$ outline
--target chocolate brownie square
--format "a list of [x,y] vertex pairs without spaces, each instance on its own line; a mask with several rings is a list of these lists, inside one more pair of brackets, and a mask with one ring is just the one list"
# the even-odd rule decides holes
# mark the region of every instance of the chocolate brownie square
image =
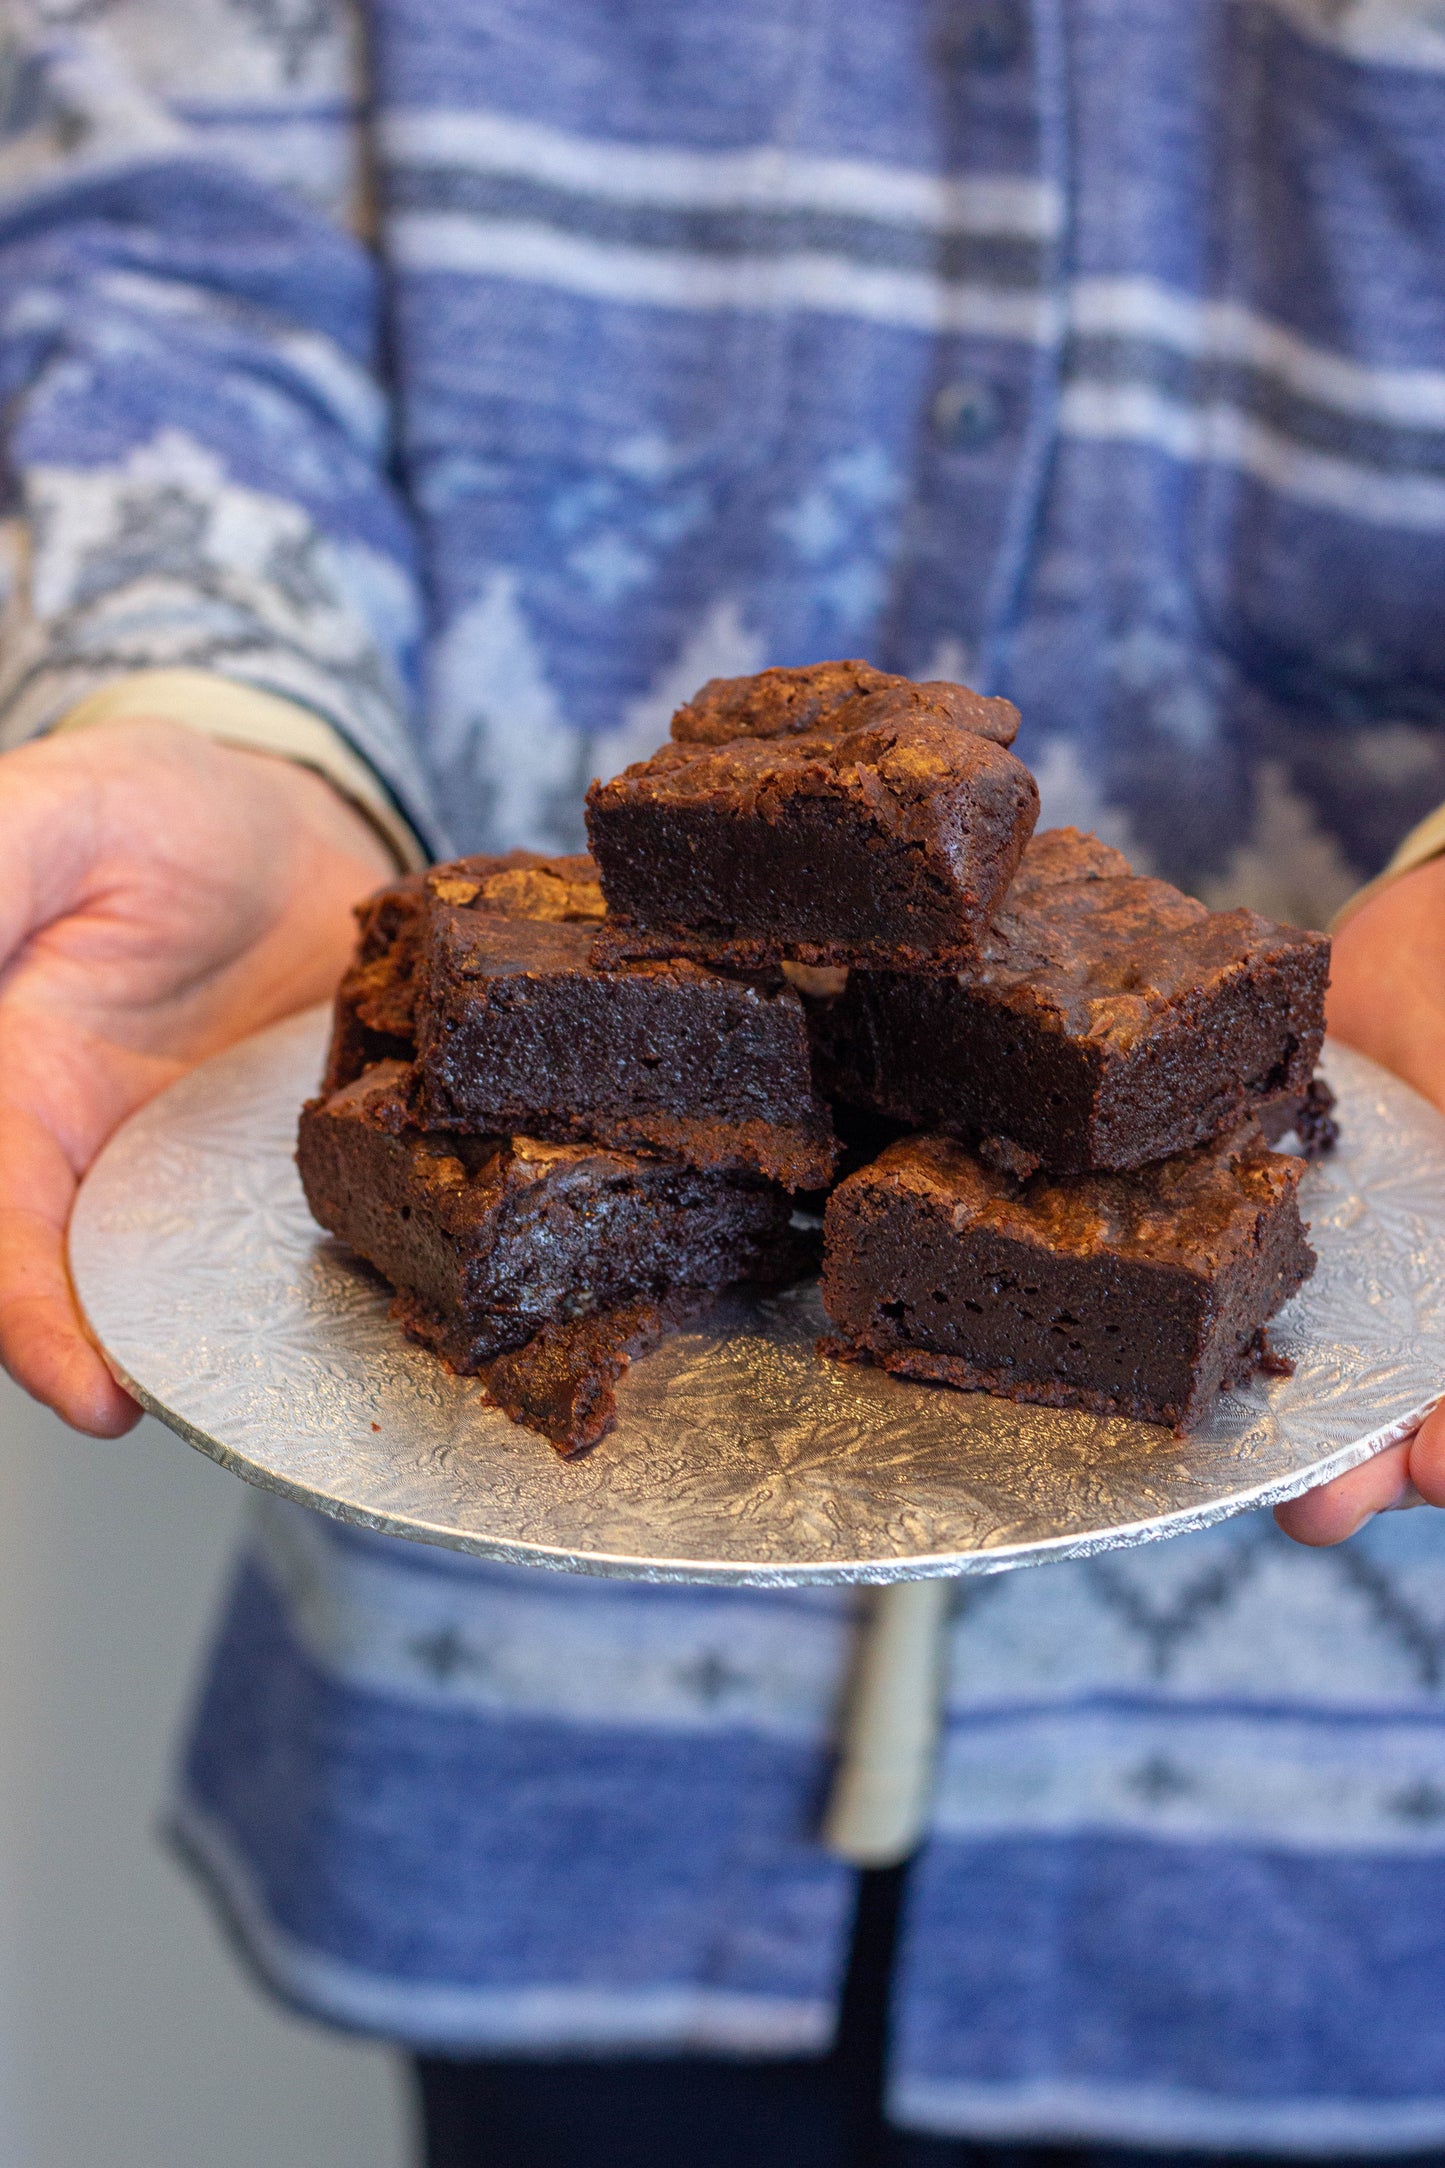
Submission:
[[853,971],[842,993],[812,1009],[816,1071],[826,1093],[921,1128],[937,1128],[979,1143],[1018,1173],[1040,1164],[1060,1170],[1132,1169],[1221,1133],[1273,1099],[1296,1101],[1307,1092],[1321,1046],[1330,946],[1326,936],[1274,924],[1250,910],[1215,912],[1160,881],[1135,876],[1120,853],[1075,829],[1035,835],[974,963],[950,977]]
[[339,986],[323,1089],[330,1092],[361,1075],[371,1062],[411,1059],[414,1052],[416,1011],[428,929],[437,907],[462,901],[478,909],[551,923],[598,923],[606,912],[594,865],[584,853],[552,858],[523,850],[500,856],[476,855],[400,879],[367,899],[355,910],[359,931],[356,954]]
[[840,1335],[826,1351],[869,1359],[895,1374],[1036,1402],[1181,1426],[1196,1421],[1219,1391],[1257,1367],[1276,1368],[1263,1327],[1314,1268],[1295,1194],[1305,1163],[1271,1151],[1252,1121],[1227,1136],[1132,1174],[1038,1175],[1022,1183],[986,1164],[951,1137],[935,1134],[904,1138],[835,1189],[825,1213],[824,1304]]
[[671,955],[749,968],[786,959],[813,965],[888,965],[917,970],[955,968],[977,956],[980,938],[1011,879],[1038,812],[1034,778],[997,739],[960,725],[954,689],[903,685],[848,698],[804,727],[777,734],[752,725],[729,741],[711,740],[718,703],[705,704],[693,731],[588,792],[586,824],[610,912],[596,951],[598,960]]
[[367,906],[360,959],[343,984],[327,1084],[332,1089],[358,1075],[369,1060],[416,1056],[416,1121],[427,1128],[652,1147],[704,1168],[751,1168],[799,1190],[826,1183],[838,1152],[827,1108],[813,1090],[806,1016],[800,997],[780,979],[715,974],[688,962],[635,964],[604,972],[589,957],[603,905],[590,859],[514,862],[477,859],[438,868]]
[[388,1061],[302,1110],[297,1165],[315,1219],[383,1274],[399,1292],[396,1313],[408,1332],[432,1346],[455,1370],[470,1373],[534,1340],[547,1327],[574,1324],[630,1303],[657,1303],[675,1288],[714,1289],[742,1279],[785,1279],[798,1269],[800,1254],[786,1191],[756,1174],[703,1172],[672,1159],[536,1140],[418,1131],[412,1126],[413,1080],[407,1065]]
[[428,1126],[595,1140],[625,1147],[653,1146],[704,1168],[751,1167],[798,1190],[827,1182],[838,1152],[827,1108],[813,1089],[805,1005],[783,980],[726,976],[685,961],[631,964],[604,971],[591,963],[592,927],[503,916],[459,903],[437,906],[431,916],[415,1022],[420,1116]]

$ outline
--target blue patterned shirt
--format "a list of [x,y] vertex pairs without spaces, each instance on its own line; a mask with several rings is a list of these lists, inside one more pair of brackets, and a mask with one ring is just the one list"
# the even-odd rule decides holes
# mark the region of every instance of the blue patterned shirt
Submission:
[[[1320,923],[1445,788],[1445,20],[1426,0],[854,0],[792,12],[762,0],[369,0],[364,27],[328,0],[15,0],[0,69],[0,375],[4,470],[0,743],[40,732],[92,688],[142,666],[194,664],[308,704],[352,742],[434,845],[575,847],[585,779],[653,748],[676,701],[708,675],[850,652],[917,675],[957,675],[1018,700],[1049,821],[1077,820],[1201,895]],[[1437,1516],[1382,1521],[1342,1552],[1307,1555],[1254,1519],[1155,1549],[967,1585],[958,1602],[942,1786],[912,1887],[896,1986],[891,2112],[925,2131],[1329,2152],[1445,2143],[1445,1574]],[[855,1618],[850,1597],[574,1583],[367,1537],[269,1502],[241,1565],[186,1754],[175,1824],[276,1989],[333,2021],[456,2050],[819,2052],[833,2029],[853,1887],[816,1837]]]

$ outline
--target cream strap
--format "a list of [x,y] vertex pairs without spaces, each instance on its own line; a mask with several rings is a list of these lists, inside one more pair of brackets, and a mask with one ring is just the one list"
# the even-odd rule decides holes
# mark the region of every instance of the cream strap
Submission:
[[1427,816],[1405,837],[1384,870],[1347,900],[1331,921],[1329,931],[1338,931],[1359,906],[1390,882],[1445,853],[1445,804]]
[[173,722],[233,747],[288,758],[323,776],[362,815],[390,850],[400,870],[412,871],[428,863],[430,855],[368,764],[322,716],[284,697],[199,669],[177,668],[139,671],[112,681],[85,697],[53,726],[60,733],[120,720],[151,718]]
[[832,1854],[864,1868],[896,1865],[911,1855],[924,1834],[933,1796],[946,1669],[946,1627],[954,1583],[946,1579],[924,1579],[895,1584],[873,1591],[845,1710],[840,1758],[824,1822],[823,1841]]

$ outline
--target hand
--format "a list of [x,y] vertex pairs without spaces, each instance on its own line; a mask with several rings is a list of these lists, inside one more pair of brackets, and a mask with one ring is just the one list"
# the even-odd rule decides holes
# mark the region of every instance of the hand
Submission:
[[[1332,1033],[1393,1070],[1445,1112],[1445,860],[1435,860],[1385,886],[1348,920],[1335,939],[1328,1023]],[[1376,1512],[1418,1501],[1445,1506],[1445,1407],[1432,1412],[1411,1439],[1380,1454],[1353,1471],[1276,1509],[1276,1519],[1285,1532],[1304,1544],[1327,1545],[1343,1541]]]
[[383,846],[360,816],[318,775],[275,757],[230,749],[168,722],[121,721],[37,742],[0,756],[0,1360],[18,1382],[79,1429],[112,1437],[129,1428],[141,1412],[112,1378],[81,1323],[67,1275],[63,1235],[79,1178],[121,1119],[191,1066],[254,1029],[329,995],[348,957],[353,931],[348,908],[394,870]]

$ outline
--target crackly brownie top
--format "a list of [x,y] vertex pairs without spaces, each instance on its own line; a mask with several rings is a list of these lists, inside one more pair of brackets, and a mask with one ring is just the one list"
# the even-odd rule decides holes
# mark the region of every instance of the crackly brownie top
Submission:
[[710,679],[672,718],[671,738],[679,744],[715,745],[743,737],[774,739],[831,729],[858,728],[853,711],[861,700],[887,691],[914,712],[1010,745],[1019,727],[1019,712],[1006,700],[981,696],[965,686],[943,680],[920,682],[878,670],[866,662],[854,658],[793,668],[772,668],[748,677]]
[[847,730],[806,732],[787,738],[743,737],[719,744],[670,743],[608,783],[592,785],[590,804],[649,803],[661,806],[707,806],[742,816],[780,817],[790,798],[822,796],[850,798],[877,823],[907,840],[932,841],[949,822],[960,794],[984,809],[1009,814],[1036,791],[1022,765],[998,743],[918,713],[907,699],[889,691],[860,699],[848,710],[858,726]]
[[594,924],[606,915],[594,861],[586,854],[549,858],[525,850],[502,857],[473,856],[435,867],[422,877],[426,891],[443,905],[529,921]]
[[412,1173],[446,1224],[456,1227],[486,1215],[508,1198],[544,1183],[556,1188],[634,1180],[645,1167],[657,1164],[655,1156],[610,1149],[596,1144],[553,1143],[524,1136],[472,1136],[450,1131],[416,1131],[410,1126],[414,1069],[410,1063],[393,1060],[374,1064],[364,1075],[309,1106],[312,1114],[358,1122],[371,1129],[400,1137],[411,1157]]
[[457,913],[449,923],[438,924],[433,934],[434,1002],[446,999],[443,979],[553,978],[563,974],[628,983],[696,987],[752,1004],[798,1005],[798,997],[781,973],[722,971],[681,958],[621,962],[600,968],[592,959],[596,923],[558,923]]
[[430,955],[435,996],[442,979],[548,976],[564,973],[708,988],[752,1001],[796,1005],[797,997],[781,975],[765,972],[718,972],[683,958],[621,963],[604,972],[591,960],[597,924],[605,912],[593,862],[585,853],[520,869],[510,867],[479,879],[471,869],[497,861],[465,860],[435,870],[425,880],[440,901],[430,909]]
[[[504,916],[487,910],[458,909],[438,916],[432,932],[433,1000],[440,999],[445,980],[573,973],[595,976],[591,958],[597,922]],[[628,967],[631,976],[643,972],[676,978],[708,976],[696,966],[663,963]]]
[[945,1215],[958,1233],[977,1230],[1074,1256],[1112,1256],[1128,1262],[1170,1264],[1213,1274],[1236,1253],[1252,1248],[1258,1215],[1289,1199],[1305,1170],[1303,1160],[1269,1150],[1254,1120],[1222,1137],[1129,1174],[1087,1173],[1056,1177],[1042,1172],[1022,1182],[985,1164],[956,1140],[935,1133],[901,1138],[843,1186],[889,1190]]
[[584,854],[548,859],[520,851],[507,860],[472,858],[437,867],[426,876],[428,977],[444,979],[561,971],[588,971],[592,943],[605,909],[593,861]]
[[1052,1011],[1065,1032],[1126,1051],[1153,1028],[1162,1009],[1201,990],[1232,970],[1295,950],[1303,960],[1329,945],[1326,936],[1275,924],[1247,908],[1216,913],[1162,881],[1133,875],[1124,856],[1092,835],[1065,827],[1033,836],[1012,885],[981,944],[979,964],[962,975],[965,982],[1016,997],[1036,1013]]

